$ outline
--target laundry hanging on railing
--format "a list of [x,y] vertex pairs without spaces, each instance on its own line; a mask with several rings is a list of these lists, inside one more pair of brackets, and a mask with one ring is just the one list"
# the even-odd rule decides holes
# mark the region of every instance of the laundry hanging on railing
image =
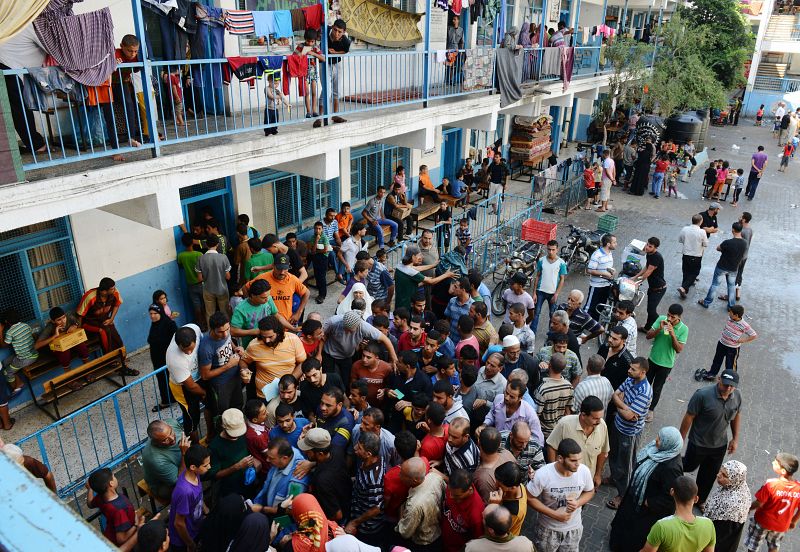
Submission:
[[224,10],[225,29],[231,34],[236,35],[251,35],[255,33],[255,26],[253,12],[248,10]]
[[305,18],[305,29],[319,30],[322,28],[324,19],[324,12],[321,4],[316,4],[312,6],[302,8],[302,11]]
[[491,48],[473,48],[465,51],[463,66],[463,89],[466,90],[490,88],[492,81],[492,74],[494,63],[494,50]]
[[447,0],[433,0],[433,7],[440,9],[443,11],[448,11],[449,8]]
[[[113,32],[113,23],[109,8],[77,15],[66,14],[58,11],[43,12],[34,22],[34,29],[45,50],[52,56],[65,73],[80,83],[91,86],[103,83],[116,68],[115,50]],[[71,2],[67,10],[71,14]]]
[[262,67],[264,72],[267,72],[281,70],[284,59],[283,56],[259,56],[258,60]]
[[549,75],[561,75],[561,57],[559,47],[543,47],[541,74],[542,76]]
[[[292,13],[288,10],[266,11],[234,10],[224,10],[225,29],[232,35],[253,35],[267,37],[273,35],[279,38],[291,38],[294,33],[294,27]],[[312,12],[312,24],[317,26],[316,31],[321,27],[321,15],[318,19],[316,10]],[[308,26],[308,20],[306,19],[305,28],[313,28]],[[295,15],[295,20],[300,16]],[[305,14],[305,8],[302,13]],[[321,9],[321,6],[317,5]]]
[[60,67],[33,67],[27,68],[28,73],[24,78],[23,97],[25,105],[29,110],[44,111],[55,108],[55,92],[61,92],[77,103],[81,103],[87,96],[86,88],[64,73]]
[[563,83],[563,90],[566,91],[570,83],[573,71],[574,57],[574,47],[560,47],[561,71],[561,76]]
[[288,96],[290,93],[290,82],[292,78],[298,79],[297,83],[298,93],[299,96],[305,96],[305,91],[306,77],[308,74],[309,66],[308,57],[303,55],[288,55],[283,64],[283,72],[284,76],[282,84],[283,93]]
[[223,83],[228,86],[231,82],[231,75],[234,75],[242,83],[247,83],[251,89],[255,87],[255,80],[261,77],[264,71],[263,67],[259,62],[259,57],[244,57],[237,56],[227,58],[227,63],[222,66],[222,71]]
[[501,108],[518,101],[522,96],[521,84],[522,74],[522,62],[523,58],[522,51],[504,47],[496,49],[496,61],[497,81],[501,96],[500,103]]

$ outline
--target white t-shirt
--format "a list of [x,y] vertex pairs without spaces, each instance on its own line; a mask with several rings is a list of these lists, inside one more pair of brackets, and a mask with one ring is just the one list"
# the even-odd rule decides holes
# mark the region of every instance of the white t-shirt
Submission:
[[166,362],[170,380],[175,384],[179,385],[185,381],[191,376],[194,381],[200,380],[198,361],[199,347],[202,335],[200,328],[194,324],[188,324],[184,327],[190,327],[196,334],[196,343],[194,349],[191,354],[187,355],[178,347],[174,336],[172,339],[166,353]]
[[520,303],[524,305],[526,310],[534,309],[535,305],[532,297],[528,292],[524,291],[518,296],[510,287],[503,292],[502,297],[507,306],[506,314],[504,320],[505,323],[510,323],[509,310],[512,304]]
[[[592,476],[589,470],[584,464],[580,464],[577,471],[566,478],[557,472],[555,463],[551,463],[536,471],[534,478],[527,484],[527,489],[531,496],[537,497],[546,506],[554,510],[562,510],[566,508],[567,499],[578,499],[581,494],[586,491],[591,491],[594,487]],[[575,511],[567,522],[560,522],[544,515],[538,515],[539,523],[546,528],[561,532],[565,532],[582,527],[581,514],[582,507]]]
[[356,259],[357,252],[367,249],[365,245],[360,245],[360,237],[358,242],[354,241],[352,237],[345,240],[342,244],[340,249],[346,263],[350,266],[351,270],[354,270]]
[[553,294],[557,289],[561,275],[567,275],[567,270],[566,263],[559,257],[554,261],[551,262],[545,255],[538,262],[538,266],[540,273],[540,278],[538,286],[538,290],[544,293]]
[[[596,250],[592,255],[587,265],[587,270],[605,271],[609,268],[613,267],[613,257],[611,252],[607,252],[601,247]],[[589,278],[589,285],[595,287],[606,287],[611,285],[611,281],[605,278],[599,276],[591,275]]]
[[606,179],[615,179],[615,161],[610,157],[603,161],[603,169],[604,167],[603,178]]

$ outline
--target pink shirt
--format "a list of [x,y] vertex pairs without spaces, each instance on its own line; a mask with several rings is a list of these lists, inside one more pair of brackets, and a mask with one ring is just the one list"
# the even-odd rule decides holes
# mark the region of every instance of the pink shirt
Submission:
[[480,346],[477,339],[474,335],[469,338],[460,340],[455,348],[455,353],[456,359],[460,359],[460,353],[464,346],[469,345],[473,346],[478,353],[480,350]]

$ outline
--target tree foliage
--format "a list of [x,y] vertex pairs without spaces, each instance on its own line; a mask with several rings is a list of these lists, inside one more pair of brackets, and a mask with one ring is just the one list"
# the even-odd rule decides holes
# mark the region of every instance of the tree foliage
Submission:
[[753,52],[754,38],[741,11],[741,4],[736,0],[694,0],[679,8],[678,12],[689,27],[707,32],[707,40],[703,48],[698,48],[697,54],[706,66],[710,67],[725,89],[729,90],[743,85],[745,81],[743,69],[745,62]]
[[659,44],[652,74],[648,79],[649,91],[644,100],[646,106],[659,112],[665,118],[677,112],[708,107],[724,107],[727,102],[726,87],[701,53],[710,48],[714,40],[709,29],[690,24],[677,14],[659,30]]
[[609,77],[608,93],[597,101],[595,116],[604,122],[609,122],[617,105],[625,105],[640,97],[643,83],[649,71],[649,62],[652,58],[653,46],[629,38],[619,37],[606,47],[605,55],[607,64],[610,64],[613,70]]

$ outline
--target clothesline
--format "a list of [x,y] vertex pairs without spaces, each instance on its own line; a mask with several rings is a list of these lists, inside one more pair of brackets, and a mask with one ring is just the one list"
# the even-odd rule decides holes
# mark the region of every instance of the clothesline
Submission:
[[319,31],[323,25],[324,13],[321,3],[308,7],[289,10],[264,11],[242,10],[223,10],[223,17],[225,29],[232,35],[246,35],[267,36],[274,35],[278,38],[291,38],[295,31],[302,31],[310,29]]

